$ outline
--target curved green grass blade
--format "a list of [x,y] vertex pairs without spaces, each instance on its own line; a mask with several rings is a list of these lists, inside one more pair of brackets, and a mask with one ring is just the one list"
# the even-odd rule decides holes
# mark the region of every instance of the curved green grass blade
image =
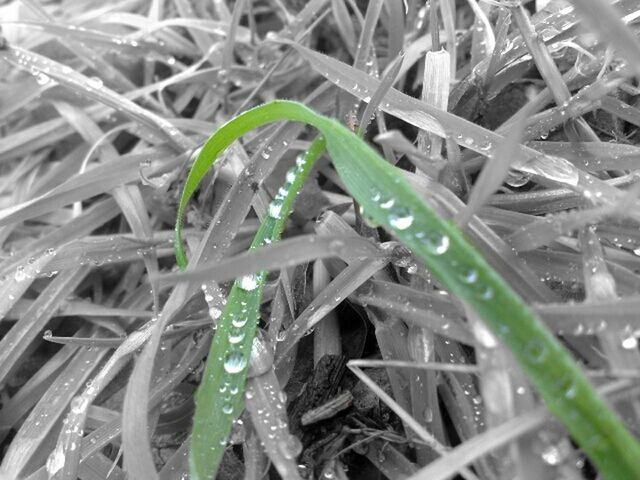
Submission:
[[451,292],[470,305],[489,327],[510,349],[551,412],[557,416],[607,479],[640,478],[640,445],[599,396],[581,369],[566,350],[519,297],[490,266],[455,225],[440,218],[422,202],[404,179],[399,170],[387,163],[370,147],[337,122],[329,121],[322,132],[327,140],[327,149],[338,172],[349,191],[372,219],[391,230],[425,263],[436,278]]
[[[326,141],[326,147],[341,178],[349,191],[372,220],[390,230],[422,260],[443,286],[471,306],[496,335],[509,347],[550,410],[558,417],[607,479],[640,478],[640,444],[625,428],[622,422],[601,399],[571,355],[547,329],[524,302],[490,266],[453,223],[443,220],[427,207],[404,179],[400,171],[386,162],[369,146],[337,121],[319,115],[301,104],[287,101],[275,101],[248,111],[228,123],[211,137],[190,172],[181,201],[176,229],[176,254],[183,267],[187,263],[181,246],[180,228],[186,204],[209,167],[224,148],[247,131],[270,122],[289,120],[305,122],[319,129]],[[251,292],[241,289],[244,279],[236,282],[213,345],[204,382],[221,382],[224,375],[222,366],[229,358],[223,356],[224,348],[233,346],[229,339],[232,327],[226,323],[245,317],[243,325],[244,340],[238,344],[244,356],[242,372],[232,378],[228,386],[243,389],[247,361],[259,306]],[[211,478],[212,455],[211,444],[204,444],[209,428],[220,428],[216,421],[205,418],[208,414],[219,419],[221,415],[215,405],[219,405],[225,393],[200,387],[193,440],[199,447],[192,447],[192,475],[197,479]],[[236,396],[228,409],[230,419],[241,409],[241,396]],[[257,296],[260,292],[264,273],[255,276]],[[262,227],[254,243],[254,248],[260,245],[264,239]],[[241,307],[241,302],[248,299],[254,302]]]
[[[202,382],[196,394],[196,409],[194,417],[190,457],[191,479],[211,479],[220,464],[233,423],[244,407],[244,392],[249,361],[259,315],[266,272],[262,271],[236,280],[227,299],[227,305],[219,321],[209,354]],[[267,216],[255,236],[251,250],[279,240],[297,195],[308,176],[315,161],[325,149],[324,140],[320,137],[314,141],[305,155],[298,157],[295,167],[287,172],[286,182],[269,206]],[[195,189],[194,177],[199,179],[196,172],[205,172],[205,163],[211,163],[216,157],[206,158],[207,147],[219,139],[214,135],[204,148],[194,166],[203,167],[199,170],[193,169],[189,177]],[[181,230],[176,229],[178,237]]]

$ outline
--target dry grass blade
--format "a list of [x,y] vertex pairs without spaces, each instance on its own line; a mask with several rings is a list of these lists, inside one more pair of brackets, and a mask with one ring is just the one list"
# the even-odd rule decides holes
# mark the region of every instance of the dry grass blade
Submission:
[[[455,115],[442,111],[401,93],[391,88],[384,102],[380,105],[380,109],[424,130],[444,138],[449,134],[462,146],[486,156],[494,152],[497,145],[503,141],[503,137]],[[606,184],[577,170],[569,163],[559,157],[547,157],[526,146],[517,145],[518,160],[512,166],[524,172],[539,175],[550,183],[574,188],[584,194],[594,195],[594,190],[608,192],[597,196],[601,199],[616,198],[621,194]],[[297,44],[292,44],[311,64],[319,73],[357,97],[363,99],[373,94],[379,86],[379,81],[364,73],[336,60]]]
[[640,72],[640,42],[632,30],[625,23],[621,18],[621,13],[610,3],[597,0],[570,0],[576,10],[584,15],[590,26],[596,30],[601,37],[620,51],[633,66],[636,72]]
[[331,0],[331,11],[336,22],[339,32],[346,47],[353,56],[355,56],[357,42],[355,28],[351,17],[345,3],[345,0]]
[[405,56],[401,55],[394,59],[384,73],[378,89],[369,100],[366,107],[363,112],[360,119],[358,129],[358,134],[363,135],[372,119],[376,110],[385,97],[388,91],[396,80],[402,66],[404,58]]
[[307,235],[285,240],[271,245],[267,245],[258,250],[243,253],[235,257],[209,264],[204,264],[181,273],[165,274],[157,278],[162,286],[180,282],[202,282],[208,280],[213,280],[220,282],[231,280],[254,272],[258,270],[276,270],[301,264],[314,259],[332,257],[352,258],[356,257],[369,258],[381,255],[377,248],[370,242],[364,239],[349,237],[330,237],[311,235]]
[[[53,431],[76,391],[82,387],[94,369],[100,362],[105,354],[84,350],[80,350],[69,364],[43,396],[22,425],[16,437],[11,443],[11,447],[4,457],[0,471],[12,478],[20,478],[24,469],[29,466],[34,467],[38,465],[37,460],[33,458],[37,450],[45,440]],[[61,450],[55,450],[51,452],[47,466],[48,473],[53,475],[64,466],[65,459],[64,454]]]
[[288,328],[283,341],[279,343],[276,358],[276,363],[282,360],[289,351],[297,344],[299,340],[350,294],[371,277],[376,272],[385,266],[389,260],[388,256],[383,258],[362,260],[357,261],[345,269],[336,277],[331,282],[298,317],[292,325]]
[[[405,411],[387,394],[357,367],[349,365],[351,371],[355,374],[357,378],[368,386],[386,404],[417,434],[422,441],[441,455],[445,455],[447,449],[442,445],[412,417]],[[470,480],[477,479],[476,475],[464,467],[460,473],[465,478]]]
[[[0,225],[3,225],[36,217],[50,212],[62,206],[93,197],[97,195],[111,190],[119,185],[139,179],[140,163],[145,162],[146,156],[141,157],[137,157],[138,163],[127,157],[117,159],[105,165],[98,166],[88,171],[77,175],[42,195],[5,209],[0,210]],[[180,156],[176,156],[158,160],[147,171],[147,175],[155,175],[164,173],[176,167],[184,158]]]
[[466,344],[473,344],[473,340],[468,328],[462,322],[461,313],[454,305],[440,299],[438,295],[431,295],[406,286],[396,285],[390,282],[385,282],[374,280],[355,293],[355,299],[362,304],[374,306],[405,319],[408,323],[425,328],[444,336]]
[[385,2],[385,9],[387,16],[387,22],[386,26],[388,33],[388,46],[387,57],[391,59],[396,58],[402,51],[404,46],[405,24],[405,6],[403,0],[393,0],[389,2]]
[[[342,347],[341,343],[339,321],[336,313],[333,311],[327,314],[323,320],[314,331],[314,365],[318,365],[323,357],[326,355],[338,356],[342,355]],[[330,276],[324,264],[321,260],[315,260],[313,267],[313,288],[314,296],[318,296],[322,290],[326,288],[330,282]]]
[[289,432],[283,400],[286,396],[280,387],[275,373],[272,368],[272,357],[270,362],[262,356],[255,356],[255,365],[259,367],[258,374],[248,380],[246,393],[247,401],[247,409],[251,415],[251,419],[258,436],[264,445],[266,453],[281,477],[294,480],[301,480],[296,459],[302,449],[301,441]]
[[1,353],[0,358],[0,381],[5,381],[9,374],[22,359],[30,345],[40,334],[58,307],[76,288],[88,273],[89,267],[79,267],[72,271],[64,272],[51,282],[37,299],[4,337],[0,342]]
[[375,52],[371,51],[376,27],[383,6],[385,2],[382,0],[374,0],[369,2],[368,1],[364,24],[358,40],[355,57],[353,65],[355,69],[364,70],[365,65],[370,56],[374,56]]
[[494,449],[499,447],[541,426],[548,418],[547,414],[542,408],[510,420],[500,426],[478,435],[440,458],[411,477],[410,480],[444,480],[459,472],[460,468]]
[[[503,182],[517,154],[518,147],[524,131],[527,116],[521,115],[515,123],[503,142],[489,158],[477,179],[467,202],[467,206],[460,216],[457,220],[460,226],[464,228],[470,219],[485,203],[488,199]],[[525,107],[525,111],[530,110]]]
[[[450,69],[452,77],[455,78],[457,70],[457,50],[455,26],[456,20],[456,2],[453,0],[438,0],[437,4],[440,10],[442,21],[446,35],[446,50],[448,51],[451,64]],[[438,46],[434,42],[434,47]]]

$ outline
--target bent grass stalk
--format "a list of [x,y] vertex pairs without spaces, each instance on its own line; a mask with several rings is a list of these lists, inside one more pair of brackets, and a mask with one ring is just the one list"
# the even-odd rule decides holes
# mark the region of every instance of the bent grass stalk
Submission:
[[[442,285],[470,306],[511,351],[549,409],[564,425],[607,480],[640,478],[640,444],[626,429],[622,422],[600,397],[581,369],[568,352],[525,303],[490,266],[454,223],[442,219],[427,207],[404,179],[401,171],[386,162],[366,143],[337,121],[320,115],[299,103],[279,100],[252,109],[231,120],[212,135],[192,167],[181,198],[176,226],[176,255],[179,265],[184,268],[187,263],[181,240],[181,231],[186,205],[200,182],[219,154],[236,139],[254,128],[277,121],[288,120],[310,124],[319,130],[325,140],[316,140],[307,154],[307,160],[295,183],[299,187],[307,176],[312,162],[326,147],[336,169],[349,192],[362,207],[367,217],[392,232],[421,259]],[[235,281],[216,334],[201,387],[198,392],[191,453],[191,474],[195,480],[210,478],[217,468],[223,449],[219,441],[226,439],[233,419],[240,413],[250,349],[255,331],[265,271]],[[278,239],[295,196],[293,184],[281,205],[280,218],[267,218],[257,235],[251,248],[258,248],[270,234],[272,239]],[[244,335],[234,344],[232,334]]]

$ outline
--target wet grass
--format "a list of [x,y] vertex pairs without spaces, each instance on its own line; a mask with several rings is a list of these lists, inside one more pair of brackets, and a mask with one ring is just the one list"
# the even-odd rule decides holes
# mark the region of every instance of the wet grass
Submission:
[[[640,287],[636,157],[638,47],[635,0],[620,0],[609,8],[596,1],[514,4],[440,1],[432,5],[409,1],[177,2],[10,4],[2,7],[1,161],[0,234],[3,243],[0,359],[2,459],[0,478],[188,478],[206,478],[218,467],[218,478],[452,478],[636,478],[639,465],[632,436],[640,431],[637,383],[640,374],[636,315]],[[239,129],[218,129],[240,113],[276,98],[294,99],[313,110],[278,102],[240,117],[250,121]],[[323,134],[328,153],[314,138],[318,131],[283,118],[314,124]],[[177,244],[172,231],[177,216],[184,229]]]

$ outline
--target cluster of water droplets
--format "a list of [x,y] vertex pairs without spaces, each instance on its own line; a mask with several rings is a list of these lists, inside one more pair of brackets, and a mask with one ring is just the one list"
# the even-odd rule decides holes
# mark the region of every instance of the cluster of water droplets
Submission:
[[216,321],[221,316],[223,312],[219,307],[220,304],[224,304],[225,300],[220,298],[221,301],[217,302],[208,285],[202,283],[201,288],[202,292],[203,290],[205,300],[209,308],[209,314],[212,320]]
[[41,59],[34,55],[20,53],[16,55],[17,64],[27,70],[35,79],[38,84],[42,86],[52,85],[56,83],[50,78],[50,66],[46,65],[47,64],[42,65]]
[[[54,248],[49,248],[44,251],[42,255],[28,258],[26,263],[16,266],[13,275],[15,282],[20,283],[26,280],[31,280],[39,276],[45,276],[50,277],[56,274],[58,271],[46,270],[46,265],[57,252]],[[5,276],[0,279],[0,284],[4,283],[9,277]]]
[[[287,396],[281,389],[278,384],[265,381],[248,388],[246,393],[247,405],[251,413],[255,427],[266,448],[276,448],[278,453],[288,460],[294,459],[301,453],[303,446],[299,439],[290,433],[286,409]],[[260,388],[261,402],[253,401],[257,394],[253,388]]]
[[[254,313],[245,300],[240,300],[240,310],[234,312],[227,330],[228,345],[220,359],[222,363],[224,372],[221,386],[218,388],[223,400],[221,410],[224,415],[232,415],[237,413],[235,406],[238,402],[244,380],[241,374],[248,369],[249,376],[254,376],[264,372],[256,372],[254,364],[261,365],[260,361],[254,361],[253,357],[264,353],[265,348],[259,349],[256,343],[261,341],[259,336],[255,336],[249,355],[243,348],[247,341],[245,328],[248,324],[250,318]],[[262,282],[265,274],[262,272],[246,275],[236,281],[237,286],[246,292],[255,290]],[[213,306],[214,298],[208,291],[204,284],[203,288],[205,299],[210,306],[210,315],[216,320],[222,313],[217,307]],[[254,350],[261,350],[255,354]]]
[[[398,204],[393,196],[374,190],[371,195],[371,199],[383,213],[386,217],[386,222],[404,239],[410,238],[415,243],[419,244],[422,250],[426,250],[429,255],[436,257],[446,257],[450,250],[451,240],[447,234],[436,229],[424,230],[416,228],[414,212],[409,208]],[[474,293],[477,298],[487,301],[492,300],[494,296],[494,291],[491,287],[481,280],[479,272],[474,268],[464,263],[464,261],[452,258],[449,263],[451,269],[455,274],[460,282],[468,286]]]
[[274,198],[270,203],[267,210],[270,217],[276,219],[280,219],[282,215],[282,210],[284,202],[287,197],[294,182],[298,176],[303,170],[308,159],[307,155],[301,155],[296,158],[296,162],[295,166],[288,170],[285,176],[285,183],[278,191]]
[[490,154],[495,148],[495,146],[491,140],[487,138],[479,139],[471,136],[467,136],[462,134],[457,134],[452,137],[458,144],[462,146],[486,155]]

